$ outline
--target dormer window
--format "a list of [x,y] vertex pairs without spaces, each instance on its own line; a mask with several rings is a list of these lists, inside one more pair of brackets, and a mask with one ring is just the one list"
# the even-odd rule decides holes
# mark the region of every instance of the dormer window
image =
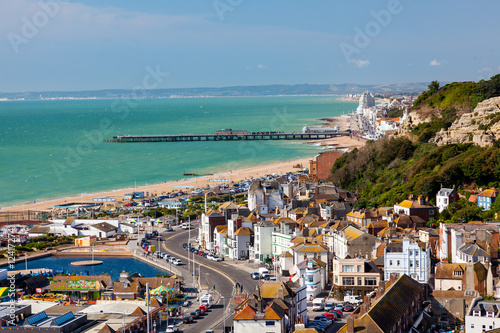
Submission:
[[495,316],[494,313],[495,312],[489,311],[486,312],[486,317],[490,317],[493,318]]
[[454,277],[459,277],[463,276],[463,271],[454,271],[453,274]]
[[473,316],[481,316],[481,312],[477,310],[473,311]]

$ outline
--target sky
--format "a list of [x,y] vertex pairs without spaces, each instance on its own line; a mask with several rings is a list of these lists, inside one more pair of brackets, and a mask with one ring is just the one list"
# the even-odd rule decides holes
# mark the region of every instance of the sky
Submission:
[[498,17],[500,2],[488,0],[467,1],[393,0],[323,0],[307,1],[285,0],[134,0],[0,0],[0,92],[43,91],[64,91],[110,89],[212,87],[281,84],[380,84],[440,81],[478,81],[500,73],[500,21]]

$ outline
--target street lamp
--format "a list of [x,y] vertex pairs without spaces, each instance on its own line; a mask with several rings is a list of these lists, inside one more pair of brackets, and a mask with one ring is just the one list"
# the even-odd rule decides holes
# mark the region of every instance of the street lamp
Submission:
[[170,283],[168,283],[167,286],[167,290],[166,294],[167,298],[167,328],[169,324],[169,304],[168,306],[169,300],[169,292],[168,288],[170,285]]
[[223,301],[223,333],[225,333],[225,319],[226,315],[225,310],[225,297],[223,296],[221,296],[221,298]]

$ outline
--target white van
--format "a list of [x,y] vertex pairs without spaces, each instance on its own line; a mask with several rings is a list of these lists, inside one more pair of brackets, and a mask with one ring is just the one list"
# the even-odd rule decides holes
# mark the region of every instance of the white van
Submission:
[[190,223],[182,223],[181,226],[182,229],[190,229],[191,225],[190,227]]
[[347,295],[345,296],[344,297],[344,301],[347,302],[348,302],[354,305],[358,305],[362,303],[363,303],[363,299],[360,298],[362,297],[355,295],[356,296]]
[[260,267],[258,273],[259,271],[259,274],[261,277],[266,274],[270,275],[268,269],[265,267]]
[[312,303],[313,303],[313,307],[312,310],[315,311],[323,311],[325,306],[325,299],[323,298],[315,298]]
[[200,297],[200,305],[204,305],[208,308],[210,308],[212,305],[212,295],[210,294],[205,294]]

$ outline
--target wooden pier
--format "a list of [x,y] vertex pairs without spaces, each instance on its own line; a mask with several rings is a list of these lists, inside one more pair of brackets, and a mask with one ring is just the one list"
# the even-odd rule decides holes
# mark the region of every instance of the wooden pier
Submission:
[[290,133],[280,132],[254,132],[243,134],[193,134],[171,135],[121,135],[105,140],[105,142],[124,143],[155,142],[200,142],[223,141],[242,141],[265,140],[316,140],[327,139],[342,136],[349,136],[352,134],[348,132],[334,132],[312,133],[288,132]]

